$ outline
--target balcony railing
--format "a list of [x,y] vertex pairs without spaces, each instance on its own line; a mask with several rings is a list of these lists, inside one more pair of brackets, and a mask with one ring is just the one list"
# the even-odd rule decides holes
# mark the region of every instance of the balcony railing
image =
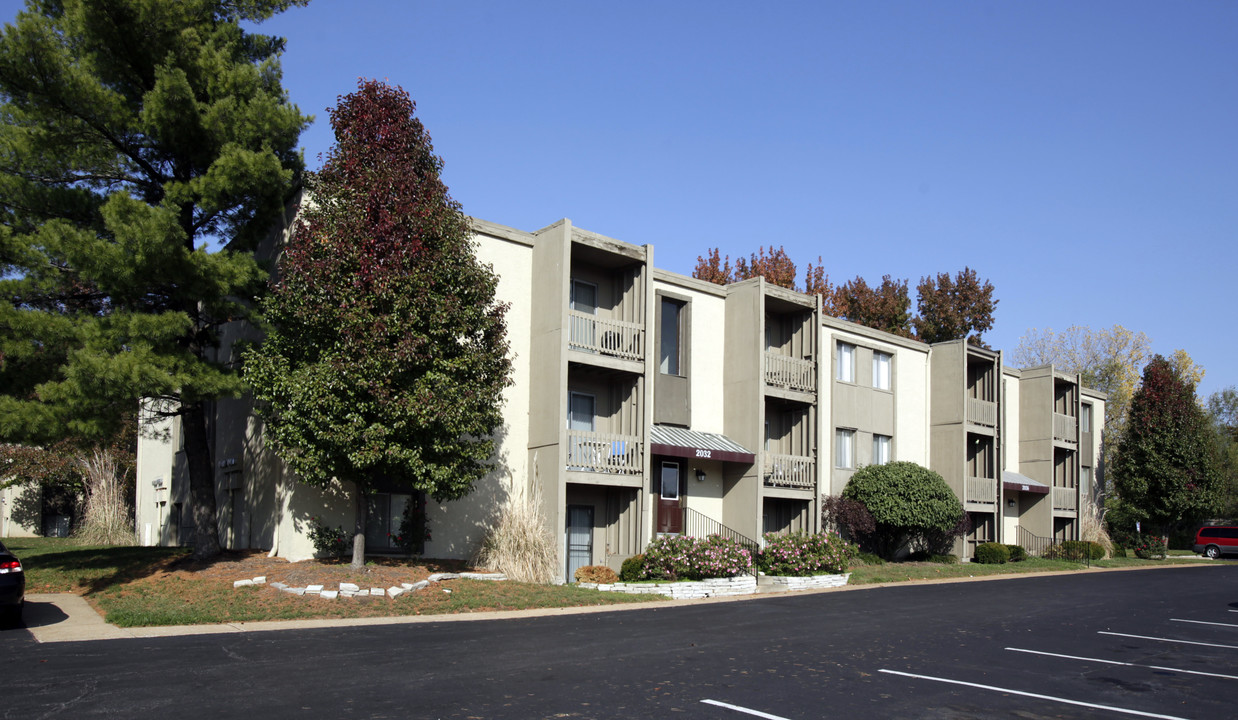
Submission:
[[643,459],[640,438],[632,436],[584,431],[568,430],[568,456],[567,465],[569,469],[596,472],[626,474],[640,474],[643,470]]
[[967,477],[966,482],[966,501],[970,503],[976,503],[996,506],[997,500],[997,480],[990,478]]
[[1054,413],[1053,418],[1053,431],[1055,440],[1063,440],[1071,442],[1075,442],[1077,437],[1076,432],[1076,420],[1074,417],[1058,413]]
[[765,351],[765,380],[768,385],[804,392],[816,392],[816,362],[812,360],[796,358],[772,352]]
[[1073,512],[1077,511],[1076,498],[1076,488],[1060,487],[1052,487],[1053,510],[1057,510]]
[[996,427],[998,418],[998,408],[997,403],[989,401],[973,398],[967,398],[966,408],[969,421],[974,424],[990,427]]
[[644,328],[642,324],[603,318],[573,310],[569,310],[569,344],[572,349],[632,360],[644,360]]
[[765,459],[764,478],[767,486],[803,489],[815,489],[816,485],[815,462],[814,458],[802,456],[771,454],[766,454]]

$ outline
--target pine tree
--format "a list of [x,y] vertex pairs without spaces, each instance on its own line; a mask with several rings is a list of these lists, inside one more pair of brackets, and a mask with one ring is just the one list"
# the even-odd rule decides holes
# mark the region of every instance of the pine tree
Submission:
[[1145,519],[1153,530],[1165,536],[1176,523],[1197,521],[1216,509],[1220,498],[1220,474],[1212,428],[1204,410],[1197,401],[1193,383],[1179,376],[1171,362],[1156,354],[1145,368],[1141,385],[1132,398],[1126,427],[1111,469],[1113,484],[1122,505],[1133,519]]
[[246,374],[277,452],[302,481],[319,486],[346,480],[356,487],[353,565],[363,565],[367,498],[379,480],[426,493],[440,501],[461,498],[493,467],[494,431],[502,424],[502,391],[511,383],[504,305],[495,302],[496,274],[475,259],[468,222],[438,176],[442,165],[404,90],[365,80],[330,113],[336,141],[321,171],[308,179],[310,199],[282,254],[279,277],[263,307],[271,328],[264,343],[247,353]]
[[[266,277],[248,251],[278,216],[302,165],[294,144],[308,121],[284,96],[278,62],[283,40],[247,32],[241,23],[261,21],[304,0],[74,0],[32,2],[0,34],[0,286],[6,301],[0,304],[0,439],[11,442],[49,442],[64,437],[108,437],[120,418],[136,416],[139,398],[150,398],[155,408],[181,417],[192,497],[196,557],[205,558],[218,552],[213,474],[203,404],[243,389],[236,371],[214,358],[219,325],[249,315],[248,305]],[[231,239],[230,250],[210,251],[220,239]]]

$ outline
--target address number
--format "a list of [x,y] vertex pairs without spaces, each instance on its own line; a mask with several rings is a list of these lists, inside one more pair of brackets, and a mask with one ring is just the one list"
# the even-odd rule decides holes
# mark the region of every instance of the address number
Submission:
[[694,451],[697,458],[711,458],[711,450],[698,449]]

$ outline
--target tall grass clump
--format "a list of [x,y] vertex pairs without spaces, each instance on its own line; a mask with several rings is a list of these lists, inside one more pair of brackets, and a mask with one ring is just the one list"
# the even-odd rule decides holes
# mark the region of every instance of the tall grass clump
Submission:
[[119,462],[112,450],[95,448],[89,455],[83,454],[78,457],[84,478],[85,509],[82,522],[74,533],[75,540],[84,545],[128,546],[136,544],[132,513],[127,498],[127,489]]
[[529,487],[511,480],[508,496],[501,509],[497,519],[485,536],[476,559],[476,564],[482,568],[503,573],[512,581],[548,584],[553,581],[557,565],[557,549],[555,539],[548,530],[541,508],[541,495],[536,483]]
[[1114,544],[1106,528],[1104,517],[1104,511],[1097,499],[1087,498],[1082,504],[1080,515],[1081,523],[1081,539],[1087,541],[1096,543],[1104,547],[1108,555],[1113,555]]

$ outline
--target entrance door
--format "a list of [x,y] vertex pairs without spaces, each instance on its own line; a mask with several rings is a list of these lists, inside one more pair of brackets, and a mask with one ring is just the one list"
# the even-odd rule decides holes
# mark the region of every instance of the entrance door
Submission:
[[569,583],[575,581],[575,573],[577,569],[592,564],[594,510],[593,506],[579,505],[568,505],[567,510],[567,526],[566,530],[567,558],[567,564],[565,581]]
[[677,462],[663,461],[660,467],[660,485],[657,532],[678,534],[682,533],[683,521],[683,513],[681,507],[681,491],[680,464]]

